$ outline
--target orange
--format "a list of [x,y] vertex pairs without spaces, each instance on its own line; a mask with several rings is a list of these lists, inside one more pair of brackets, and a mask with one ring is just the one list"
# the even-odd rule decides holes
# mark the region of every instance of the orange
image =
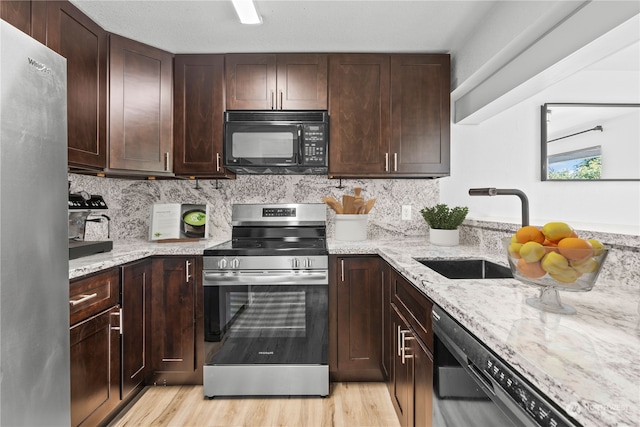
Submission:
[[524,226],[517,230],[516,235],[516,239],[518,243],[526,243],[532,241],[542,244],[545,239],[544,234],[537,227],[533,226]]
[[558,241],[558,250],[563,256],[569,260],[581,260],[593,256],[594,252],[592,244],[588,241],[584,239],[572,237],[568,237]]
[[526,277],[533,278],[539,278],[545,275],[546,271],[541,267],[541,262],[537,262],[527,263],[523,258],[519,258],[517,265],[517,269],[519,273]]
[[552,251],[557,252],[557,242],[551,241],[547,239],[545,239],[543,243],[543,245],[545,248],[546,253],[548,253]]

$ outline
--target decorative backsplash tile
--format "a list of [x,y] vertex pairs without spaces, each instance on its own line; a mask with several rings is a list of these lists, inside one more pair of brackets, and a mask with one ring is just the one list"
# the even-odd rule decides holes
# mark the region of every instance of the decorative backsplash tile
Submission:
[[[111,238],[115,240],[136,238],[147,239],[148,234],[150,207],[155,203],[208,203],[211,214],[209,220],[210,237],[216,239],[230,238],[231,205],[241,203],[322,203],[322,197],[332,196],[341,201],[342,194],[352,194],[356,186],[363,187],[362,195],[365,199],[376,198],[376,202],[369,215],[368,238],[375,239],[399,234],[413,236],[427,235],[428,228],[419,212],[423,207],[439,203],[439,186],[437,180],[392,179],[388,180],[342,180],[343,188],[337,188],[341,180],[330,180],[323,176],[299,175],[239,175],[236,180],[201,180],[197,181],[189,180],[130,180],[103,178],[73,174],[69,174],[71,192],[83,191],[103,196],[109,208],[107,215],[111,217]],[[87,231],[87,240],[97,240],[105,238],[102,224],[89,224]],[[333,237],[335,213],[327,207],[328,235]],[[401,205],[412,205],[412,220],[401,220]]]

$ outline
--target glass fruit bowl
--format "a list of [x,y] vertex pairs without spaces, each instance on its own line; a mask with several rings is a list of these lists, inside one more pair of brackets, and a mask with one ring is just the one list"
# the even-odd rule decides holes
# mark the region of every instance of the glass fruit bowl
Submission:
[[608,248],[604,247],[585,248],[567,246],[567,247],[528,245],[526,249],[523,244],[513,243],[510,238],[506,238],[502,241],[513,276],[524,283],[541,287],[540,296],[527,298],[526,303],[531,306],[544,311],[561,314],[576,314],[575,308],[560,301],[558,291],[588,292],[592,289],[598,277],[608,253]]

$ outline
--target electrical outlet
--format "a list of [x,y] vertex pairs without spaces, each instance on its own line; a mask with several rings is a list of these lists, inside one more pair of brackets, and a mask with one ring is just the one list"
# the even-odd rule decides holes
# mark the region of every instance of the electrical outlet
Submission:
[[411,220],[411,214],[412,206],[410,205],[402,205],[402,220]]

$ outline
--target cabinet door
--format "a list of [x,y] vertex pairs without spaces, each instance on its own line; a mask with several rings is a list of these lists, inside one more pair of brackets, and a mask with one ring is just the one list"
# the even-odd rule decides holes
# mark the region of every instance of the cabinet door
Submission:
[[277,59],[277,90],[276,109],[285,110],[327,110],[327,84],[328,62],[326,54],[278,54]]
[[449,174],[450,156],[449,150],[450,142],[450,74],[449,55],[411,55],[391,55],[391,116],[390,165],[391,173],[395,175],[428,176],[441,176]]
[[75,427],[80,425],[91,426],[97,425],[120,403],[119,378],[120,363],[119,359],[120,339],[118,330],[119,324],[119,307],[114,307],[71,327],[70,331],[71,415],[71,425]]
[[71,168],[103,170],[106,166],[107,157],[106,153],[107,101],[107,33],[72,5],[66,1],[47,2],[47,45],[67,59],[67,70],[68,150],[68,161]]
[[363,381],[380,381],[384,379],[381,368],[382,350],[382,288],[380,268],[380,260],[376,257],[337,258],[338,267],[337,292],[337,371],[334,376],[340,380]]
[[202,296],[197,293],[202,292],[199,280],[201,265],[196,257],[167,257],[153,260],[153,278],[150,295],[151,305],[150,321],[148,327],[151,334],[151,352],[154,383],[171,383],[175,384],[202,383],[202,348],[204,341],[200,327],[196,328],[196,323],[202,324],[202,309],[197,301],[202,301]]
[[408,342],[409,349],[408,352],[413,359],[414,373],[413,393],[414,397],[414,421],[413,425],[417,427],[431,425],[433,414],[432,410],[433,406],[433,379],[434,365],[433,356],[419,340],[415,339]]
[[44,44],[46,44],[46,16],[47,2],[41,1],[19,0],[0,0],[0,18]]
[[409,345],[407,338],[412,338],[407,336],[410,332],[407,322],[394,305],[391,305],[391,322],[393,333],[393,355],[391,385],[391,393],[392,401],[402,427],[413,426],[414,398],[413,388],[414,374],[414,361],[407,347],[403,350],[403,346]]
[[231,110],[270,110],[276,108],[276,68],[277,60],[275,54],[227,54],[225,58],[226,89],[226,109]]
[[224,109],[224,55],[177,55],[175,59],[174,82],[174,173],[181,175],[208,177],[216,177],[235,176],[222,168],[223,121]]
[[171,163],[172,145],[172,54],[113,34],[110,37],[109,76],[110,91],[109,140],[109,168],[133,171],[143,171],[159,173],[170,173],[172,169]]
[[391,320],[391,267],[385,262],[381,262],[383,292],[382,301],[382,368],[384,376],[387,381],[390,379],[392,367],[393,355],[393,346],[394,346],[392,325]]
[[145,377],[147,345],[146,340],[146,332],[147,308],[146,295],[150,286],[151,272],[151,260],[142,260],[122,267],[121,296],[122,305],[121,354],[121,398],[126,399],[128,395],[144,382]]
[[389,55],[377,54],[341,54],[329,56],[329,88],[330,98],[329,105],[331,140],[329,170],[329,177],[363,177],[388,176],[389,160]]

